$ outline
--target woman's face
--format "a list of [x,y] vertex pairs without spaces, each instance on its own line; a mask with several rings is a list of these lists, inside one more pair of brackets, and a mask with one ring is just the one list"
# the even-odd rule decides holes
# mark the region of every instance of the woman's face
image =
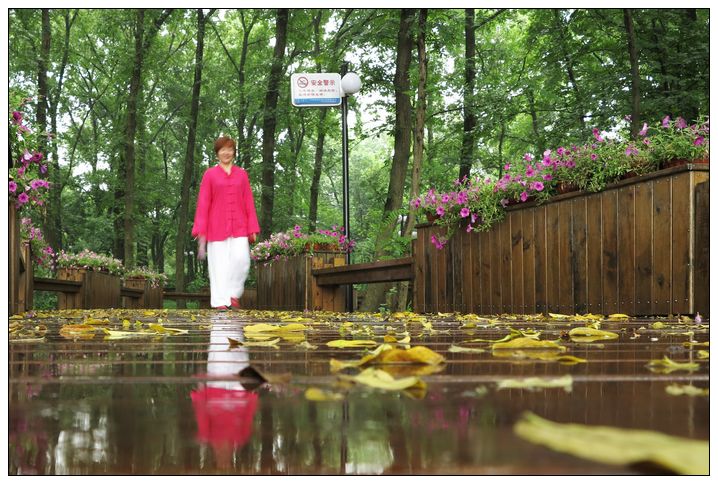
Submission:
[[234,156],[234,150],[232,146],[227,145],[222,147],[218,152],[218,157],[221,163],[229,163],[233,160]]

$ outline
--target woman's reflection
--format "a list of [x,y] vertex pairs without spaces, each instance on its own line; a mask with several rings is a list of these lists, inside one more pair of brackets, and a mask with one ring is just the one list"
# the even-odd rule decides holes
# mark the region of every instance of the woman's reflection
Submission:
[[[210,333],[210,343],[208,352],[207,369],[208,381],[200,385],[190,393],[198,427],[198,439],[201,443],[208,444],[213,448],[218,468],[226,469],[231,467],[233,454],[247,443],[252,433],[252,424],[258,401],[258,394],[246,390],[238,380],[238,373],[249,365],[249,356],[245,347],[234,347],[230,349],[228,337],[241,341],[245,340],[242,331],[222,320],[215,323]],[[220,378],[227,377],[226,381]]]

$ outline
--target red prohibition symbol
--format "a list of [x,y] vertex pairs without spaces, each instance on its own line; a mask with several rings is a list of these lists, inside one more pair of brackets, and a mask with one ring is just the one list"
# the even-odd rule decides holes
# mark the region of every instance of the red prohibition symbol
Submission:
[[297,84],[300,88],[304,88],[307,87],[309,82],[307,78],[302,76],[297,79]]

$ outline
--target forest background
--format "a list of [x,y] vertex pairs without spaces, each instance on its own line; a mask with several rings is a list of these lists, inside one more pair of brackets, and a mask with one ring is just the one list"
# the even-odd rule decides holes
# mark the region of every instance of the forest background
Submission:
[[[237,164],[249,171],[263,237],[301,225],[305,232],[342,224],[342,174],[340,112],[337,108],[294,108],[290,101],[289,75],[296,72],[339,72],[344,61],[362,78],[362,90],[350,99],[350,191],[351,235],[357,242],[353,263],[408,255],[415,218],[407,202],[430,187],[445,191],[462,175],[500,177],[504,164],[531,152],[538,157],[545,149],[585,142],[594,127],[609,131],[628,124],[634,136],[644,122],[652,123],[667,115],[693,121],[709,113],[709,10],[698,9],[10,9],[8,20],[9,51],[8,70],[10,92],[33,99],[22,108],[43,136],[40,147],[49,162],[48,178],[52,185],[47,204],[32,213],[53,250],[75,252],[88,249],[120,258],[126,267],[146,266],[167,273],[177,290],[196,290],[207,285],[207,262],[198,261],[190,233],[201,173],[215,162],[213,142],[221,133],[237,139]],[[374,310],[400,288],[376,283],[366,292],[362,309]]]

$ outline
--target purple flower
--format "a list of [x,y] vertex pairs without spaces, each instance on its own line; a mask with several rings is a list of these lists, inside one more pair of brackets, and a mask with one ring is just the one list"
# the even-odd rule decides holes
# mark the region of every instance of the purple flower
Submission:
[[543,180],[548,181],[552,180],[552,176],[551,174],[547,174],[542,176]]
[[463,218],[468,217],[470,214],[470,212],[469,208],[465,207],[463,208],[462,208],[460,212],[460,216]]
[[17,189],[17,183],[13,181],[9,181],[9,192],[11,193],[15,193]]
[[44,186],[44,184],[42,180],[36,179],[31,181],[30,185],[33,190],[37,190],[40,187]]
[[695,146],[699,146],[703,144],[705,139],[703,136],[699,136],[695,139],[694,144]]
[[444,215],[445,211],[444,207],[442,206],[438,206],[436,209],[436,213],[441,217]]
[[466,232],[469,233],[473,230],[473,228],[471,224],[469,224],[466,229]]
[[639,152],[633,145],[629,145],[626,149],[625,152],[626,156],[636,155],[640,153]]
[[525,191],[523,191],[520,196],[521,201],[524,202],[528,199],[528,193]]
[[687,123],[686,122],[682,117],[678,117],[678,118],[676,121],[675,127],[678,129],[683,129],[687,127]]
[[12,114],[14,124],[20,124],[23,118],[23,114],[17,111],[14,111]]
[[648,130],[648,126],[646,122],[645,124],[644,122],[643,127],[639,133],[637,133],[641,136],[645,136],[646,135]]
[[531,188],[536,191],[541,191],[544,189],[544,185],[542,182],[536,181],[531,183]]
[[511,169],[511,165],[508,163],[504,165],[504,171],[505,169],[507,171]]
[[[572,159],[571,159],[566,162],[566,167],[569,168],[574,168],[576,165],[574,160]],[[594,154],[593,156],[595,156]]]
[[549,149],[548,149],[544,151],[543,156],[543,160],[546,161],[550,161],[551,150]]
[[595,139],[599,142],[603,142],[604,140],[600,135],[600,130],[599,132],[598,128],[593,128],[592,132]]
[[40,167],[40,173],[43,174],[47,173],[47,166],[45,164],[41,164]]
[[451,197],[447,194],[443,194],[441,198],[442,203],[448,203],[450,201]]
[[43,154],[39,152],[35,152],[32,156],[30,160],[32,162],[38,162],[42,160],[43,158]]
[[23,176],[25,172],[25,167],[23,166],[18,168],[18,175]]
[[662,121],[662,126],[663,128],[667,128],[670,127],[670,116],[666,115]]
[[29,199],[28,195],[24,192],[22,192],[18,197],[18,201],[20,205],[27,203],[29,200]]
[[594,153],[593,152],[590,156],[591,160],[594,161],[599,157]]
[[642,142],[644,143],[642,144],[648,145],[646,146],[650,145],[651,142],[649,138],[644,138]]
[[535,171],[533,167],[530,165],[529,165],[526,170],[525,175],[527,177],[532,177],[535,175]]
[[524,160],[528,162],[532,161],[533,157],[533,155],[529,153],[525,153],[523,157]]
[[419,197],[411,202],[411,204],[414,209],[418,209],[421,205],[421,200]]

